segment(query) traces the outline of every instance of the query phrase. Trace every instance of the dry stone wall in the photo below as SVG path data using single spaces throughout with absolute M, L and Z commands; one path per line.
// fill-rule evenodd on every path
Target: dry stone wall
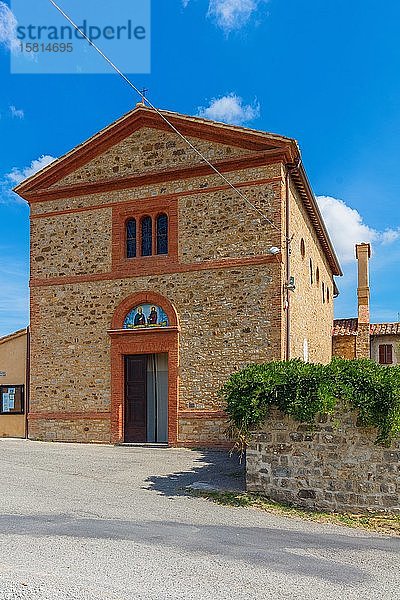
M 337 511 L 381 511 L 400 512 L 400 440 L 396 441 L 389 449 L 375 444 L 376 430 L 358 427 L 356 413 L 346 413 L 320 419 L 313 429 L 275 411 L 268 419 L 261 430 L 253 435 L 247 454 L 247 490 L 262 493 L 273 500 L 287 502 L 308 508 Z

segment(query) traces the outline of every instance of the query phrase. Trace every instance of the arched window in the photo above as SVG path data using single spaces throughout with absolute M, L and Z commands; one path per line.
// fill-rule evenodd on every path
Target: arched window
M 131 309 L 125 318 L 123 326 L 124 329 L 132 329 L 146 327 L 169 327 L 169 320 L 167 315 L 161 307 L 155 304 L 144 303 Z
M 319 267 L 317 267 L 316 272 L 316 283 L 319 284 L 320 278 Z
M 311 257 L 310 259 L 310 282 L 312 286 L 313 284 L 313 265 Z
M 141 256 L 152 256 L 152 220 L 150 216 L 144 216 L 141 221 Z
M 300 247 L 301 255 L 304 260 L 305 254 L 305 243 L 303 237 L 301 240 Z
M 137 238 L 136 223 L 136 219 L 129 219 L 126 224 L 126 252 L 127 258 L 132 258 L 136 257 L 136 244 Z
M 157 225 L 157 255 L 163 255 L 168 254 L 168 216 L 165 214 L 160 214 L 157 218 L 156 227 Z

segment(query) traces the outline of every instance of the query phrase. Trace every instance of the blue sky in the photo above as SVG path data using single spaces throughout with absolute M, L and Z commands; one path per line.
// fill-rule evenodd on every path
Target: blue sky
M 150 89 L 149 96 L 158 107 L 190 114 L 202 114 L 293 137 L 299 141 L 306 169 L 340 256 L 345 276 L 337 281 L 342 294 L 336 302 L 336 317 L 356 315 L 356 281 L 352 245 L 358 241 L 373 241 L 374 255 L 371 263 L 372 317 L 375 321 L 396 321 L 400 306 L 400 286 L 399 269 L 400 249 L 398 200 L 400 189 L 398 170 L 400 120 L 400 46 L 398 42 L 400 3 L 390 0 L 378 5 L 373 1 L 269 0 L 152 0 L 152 66 L 150 75 L 132 75 L 133 82 Z M 112 75 L 11 75 L 6 23 L 8 2 L 0 2 L 0 223 L 0 335 L 24 326 L 28 323 L 28 208 L 9 193 L 12 183 L 35 168 L 41 156 L 58 157 L 133 107 L 138 99 L 121 79 Z M 75 0 L 60 0 L 60 4 L 72 11 Z

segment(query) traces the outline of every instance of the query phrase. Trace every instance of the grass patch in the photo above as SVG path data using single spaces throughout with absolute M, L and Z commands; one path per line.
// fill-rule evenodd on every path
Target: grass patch
M 268 512 L 288 517 L 295 517 L 306 520 L 322 523 L 326 523 L 342 525 L 354 528 L 360 528 L 381 533 L 400 536 L 400 515 L 387 514 L 383 513 L 364 513 L 360 514 L 352 513 L 337 513 L 316 511 L 309 509 L 299 508 L 288 504 L 276 502 L 268 499 L 260 494 L 253 493 L 233 492 L 203 491 L 195 490 L 191 492 L 193 495 L 203 497 L 221 505 L 234 507 L 255 508 Z

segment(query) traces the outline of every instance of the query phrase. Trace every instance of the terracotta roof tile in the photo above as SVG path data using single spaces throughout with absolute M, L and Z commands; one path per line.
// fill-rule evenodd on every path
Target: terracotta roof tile
M 358 325 L 358 318 L 352 318 L 350 319 L 340 319 L 334 320 L 333 331 L 333 336 L 357 335 Z
M 358 329 L 358 318 L 351 318 L 349 319 L 340 319 L 334 320 L 333 329 L 333 336 L 340 336 L 357 335 Z M 395 335 L 400 335 L 400 321 L 395 323 L 386 323 L 370 324 L 370 336 Z
M 371 324 L 370 331 L 371 335 L 400 335 L 400 323 L 387 323 Z

